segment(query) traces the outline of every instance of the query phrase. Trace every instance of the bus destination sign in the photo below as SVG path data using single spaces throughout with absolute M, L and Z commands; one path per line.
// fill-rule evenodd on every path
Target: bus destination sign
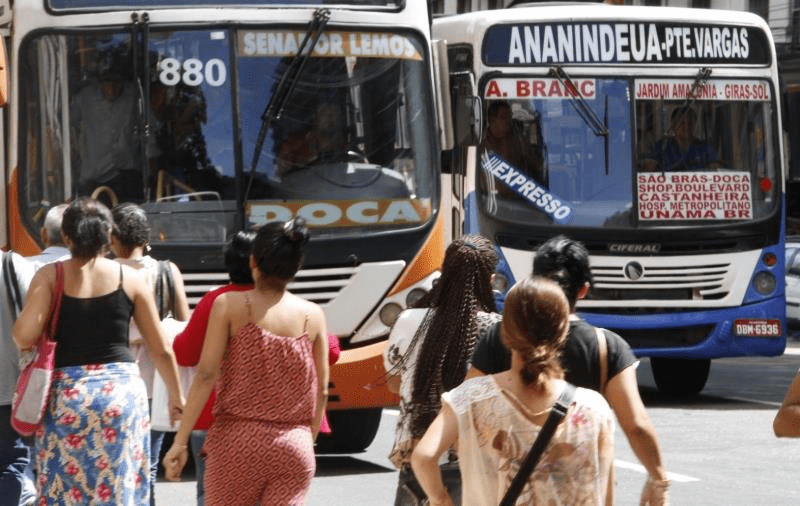
M 771 63 L 771 53 L 769 41 L 763 30 L 750 26 L 715 25 L 686 23 L 644 22 L 586 22 L 582 23 L 530 23 L 495 25 L 487 30 L 483 48 L 483 60 L 487 65 L 502 66 L 525 66 L 571 64 L 730 64 L 767 65 Z

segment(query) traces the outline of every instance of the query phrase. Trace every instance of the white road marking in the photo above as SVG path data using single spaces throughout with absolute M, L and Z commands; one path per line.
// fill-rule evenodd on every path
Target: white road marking
M 734 400 L 734 401 L 765 405 L 773 407 L 781 407 L 781 402 L 767 401 L 742 397 L 730 396 L 724 396 L 723 399 Z
M 616 468 L 626 469 L 642 473 L 643 474 L 647 474 L 647 470 L 642 465 L 621 460 L 615 458 L 614 463 Z M 701 479 L 677 473 L 671 472 L 667 472 L 667 476 L 671 481 L 684 483 L 701 481 L 699 480 Z

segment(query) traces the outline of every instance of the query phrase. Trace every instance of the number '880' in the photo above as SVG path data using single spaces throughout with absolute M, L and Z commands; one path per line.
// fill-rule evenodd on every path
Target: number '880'
M 214 58 L 205 62 L 196 58 L 191 58 L 187 59 L 182 62 L 175 58 L 165 58 L 159 62 L 158 66 L 159 70 L 159 81 L 163 84 L 169 86 L 174 86 L 182 82 L 188 86 L 198 86 L 204 83 L 204 82 L 210 86 L 220 86 L 224 84 L 227 77 L 227 72 L 224 62 L 220 59 Z

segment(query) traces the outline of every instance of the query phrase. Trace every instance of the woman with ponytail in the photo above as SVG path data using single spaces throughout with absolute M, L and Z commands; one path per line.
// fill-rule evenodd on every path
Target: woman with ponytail
M 462 502 L 465 506 L 483 506 L 499 503 L 547 418 L 552 407 L 566 386 L 559 357 L 567 335 L 570 307 L 560 285 L 546 278 L 532 277 L 520 281 L 509 291 L 505 302 L 501 330 L 504 342 L 512 351 L 511 369 L 497 374 L 470 379 L 442 396 L 442 409 L 414 450 L 412 457 L 412 467 L 432 506 L 450 506 L 454 503 L 443 484 L 437 463 L 439 458 L 450 447 L 457 446 L 463 483 Z M 517 500 L 517 504 L 580 505 L 613 505 L 613 443 L 614 424 L 609 406 L 600 394 L 592 390 L 577 387 L 573 401 Z
M 469 359 L 479 335 L 499 319 L 492 291 L 492 278 L 498 258 L 492 242 L 478 235 L 468 235 L 451 243 L 446 250 L 440 276 L 432 290 L 417 303 L 417 308 L 404 311 L 393 326 L 384 360 L 389 388 L 401 394 L 400 412 L 394 444 L 389 457 L 400 471 L 394 506 L 415 506 L 422 503 L 424 496 L 410 467 L 410 457 L 416 443 L 437 415 L 441 406 L 440 396 L 444 392 L 456 387 L 464 380 Z M 451 452 L 442 458 L 441 469 L 448 486 L 458 505 L 461 483 L 455 453 Z
M 142 273 L 105 257 L 109 249 L 113 224 L 111 212 L 99 201 L 78 197 L 64 212 L 61 230 L 72 259 L 46 265 L 39 270 L 32 281 L 25 306 L 13 329 L 13 336 L 19 348 L 25 350 L 34 346 L 47 323 L 49 307 L 57 284 L 56 269 L 63 266 L 63 299 L 54 338 L 57 344 L 54 373 L 49 405 L 36 439 L 38 505 L 65 504 L 110 504 L 132 506 L 148 504 L 150 491 L 150 442 L 147 392 L 129 344 L 129 323 L 133 316 L 153 364 L 168 388 L 171 421 L 177 421 L 183 408 L 183 400 L 175 357 L 158 315 L 151 285 Z
M 191 432 L 212 390 L 216 386 L 216 399 L 213 409 L 214 420 L 206 434 L 205 502 L 214 506 L 263 505 L 302 505 L 315 471 L 314 441 L 318 433 L 327 398 L 328 378 L 328 343 L 325 318 L 320 306 L 289 293 L 287 286 L 301 266 L 309 232 L 302 217 L 290 221 L 268 223 L 257 231 L 249 261 L 255 286 L 252 290 L 225 292 L 214 300 L 195 377 L 189 391 L 186 408 L 172 446 L 164 458 L 167 479 L 178 480 L 188 457 L 188 445 Z

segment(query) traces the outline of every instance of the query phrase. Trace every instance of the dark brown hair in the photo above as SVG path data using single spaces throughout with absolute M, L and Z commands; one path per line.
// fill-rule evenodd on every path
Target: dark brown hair
M 302 217 L 296 217 L 291 220 L 284 222 L 270 222 L 259 228 L 253 241 L 252 254 L 262 274 L 268 278 L 274 278 L 284 281 L 288 281 L 292 279 L 301 267 L 303 259 L 305 246 L 311 236 L 305 221 Z
M 523 361 L 522 378 L 525 384 L 532 385 L 539 384 L 546 378 L 563 378 L 563 370 L 560 364 L 560 354 L 566 339 L 570 311 L 569 304 L 563 291 L 557 283 L 549 279 L 533 275 L 520 281 L 512 287 L 505 299 L 501 332 L 503 343 L 509 348 L 519 353 Z
M 106 253 L 110 244 L 110 235 L 113 225 L 113 221 L 111 213 L 106 206 L 96 200 L 85 197 L 79 197 L 68 206 L 64 213 L 62 223 L 62 230 L 64 234 L 71 242 L 70 250 L 73 257 L 87 258 Z

